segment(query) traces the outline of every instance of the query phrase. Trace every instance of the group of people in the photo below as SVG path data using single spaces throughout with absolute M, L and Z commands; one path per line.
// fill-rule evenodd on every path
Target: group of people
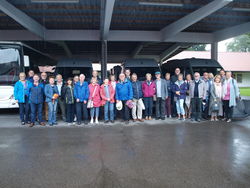
M 176 68 L 175 74 L 171 76 L 170 73 L 166 73 L 164 78 L 161 77 L 161 72 L 155 72 L 155 78 L 149 73 L 146 74 L 144 81 L 139 81 L 136 73 L 131 74 L 129 68 L 120 74 L 117 81 L 114 74 L 102 81 L 98 77 L 98 71 L 92 71 L 92 77 L 88 83 L 84 74 L 63 80 L 62 75 L 49 76 L 44 72 L 39 75 L 30 70 L 27 79 L 25 73 L 21 72 L 14 88 L 14 98 L 18 102 L 21 122 L 22 125 L 28 124 L 32 128 L 36 122 L 45 127 L 47 119 L 49 126 L 57 125 L 57 113 L 60 109 L 62 119 L 70 125 L 79 124 L 99 124 L 100 107 L 103 107 L 104 123 L 113 123 L 120 113 L 124 122 L 128 124 L 130 120 L 142 122 L 146 120 L 151 120 L 153 116 L 154 102 L 155 104 L 155 119 L 158 120 L 168 118 L 177 117 L 180 121 L 190 117 L 194 121 L 201 121 L 203 113 L 206 117 L 210 116 L 212 121 L 218 121 L 218 116 L 223 117 L 228 122 L 232 121 L 233 106 L 236 106 L 236 101 L 239 96 L 239 91 L 236 80 L 232 78 L 232 73 L 221 70 L 219 75 L 214 77 L 212 73 L 204 73 L 202 78 L 198 72 L 194 73 L 193 77 L 189 74 L 186 75 L 185 79 L 179 68 Z

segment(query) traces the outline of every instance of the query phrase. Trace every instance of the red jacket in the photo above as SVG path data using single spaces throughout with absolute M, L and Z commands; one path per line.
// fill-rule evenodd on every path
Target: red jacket
M 101 105 L 100 89 L 100 86 L 97 84 L 94 85 L 90 84 L 89 85 L 89 99 L 93 100 L 93 103 L 94 107 L 100 107 Z M 95 93 L 93 97 L 94 89 L 96 87 Z
M 142 84 L 142 88 L 143 96 L 146 97 L 153 97 L 155 95 L 156 91 L 156 86 L 155 82 L 151 81 L 150 85 L 149 86 L 145 80 Z
M 100 93 L 102 100 L 101 104 L 104 105 L 105 105 L 105 104 L 107 100 L 105 91 L 104 84 L 103 84 L 100 89 Z M 115 97 L 114 99 L 115 95 L 115 90 L 114 90 L 112 85 L 110 83 L 108 86 L 109 88 L 110 102 L 113 103 L 115 102 Z

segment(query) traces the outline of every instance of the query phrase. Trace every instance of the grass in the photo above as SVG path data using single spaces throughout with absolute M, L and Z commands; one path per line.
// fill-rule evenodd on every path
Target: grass
M 243 96 L 250 96 L 250 87 L 244 87 L 240 88 L 240 95 Z

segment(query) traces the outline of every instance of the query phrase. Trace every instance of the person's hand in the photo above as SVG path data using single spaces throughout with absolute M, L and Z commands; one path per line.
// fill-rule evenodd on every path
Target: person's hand
M 179 95 L 180 95 L 180 91 L 176 91 L 176 94 Z
M 110 98 L 108 98 L 107 101 L 110 101 Z
M 121 101 L 120 100 L 116 100 L 117 103 Z
M 16 100 L 16 103 L 18 103 L 18 100 Z
M 168 96 L 166 96 L 166 99 L 168 99 Z
M 80 102 L 79 98 L 78 100 L 77 98 L 76 102 Z
M 88 103 L 86 102 L 88 101 L 84 100 L 84 104 Z

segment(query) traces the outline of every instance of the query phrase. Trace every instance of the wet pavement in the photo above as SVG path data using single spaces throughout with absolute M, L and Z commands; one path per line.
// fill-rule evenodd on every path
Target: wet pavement
M 250 188 L 250 119 L 234 122 L 230 124 L 223 122 L 203 122 L 199 123 L 183 122 L 176 120 L 155 121 L 143 123 L 134 123 L 130 126 L 125 126 L 118 123 L 112 126 L 74 127 L 69 127 L 62 125 L 55 127 L 41 127 L 29 128 L 18 126 L 15 115 L 0 115 L 0 187 L 23 188 L 47 187 L 60 188 L 128 188 L 171 188 L 176 187 L 201 188 L 205 187 L 218 188 L 228 188 L 232 187 L 243 188 Z

